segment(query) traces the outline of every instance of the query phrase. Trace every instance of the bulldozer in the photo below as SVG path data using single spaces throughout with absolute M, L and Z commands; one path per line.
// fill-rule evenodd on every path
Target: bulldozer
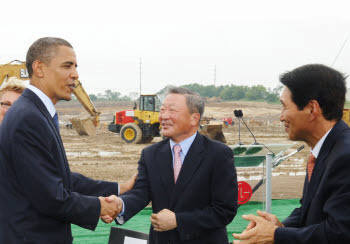
M 125 110 L 116 112 L 112 122 L 108 125 L 108 130 L 116 133 L 120 133 L 121 139 L 128 143 L 148 143 L 152 141 L 154 137 L 158 137 L 161 136 L 160 132 L 159 113 L 161 104 L 157 95 L 140 95 L 138 102 L 139 106 L 135 105 L 133 110 Z M 226 143 L 226 141 L 222 131 L 222 123 L 213 123 L 202 119 L 199 131 L 202 134 L 207 136 L 212 139 Z
M 96 128 L 99 124 L 99 117 L 100 113 L 95 108 L 88 95 L 79 80 L 75 80 L 75 88 L 73 89 L 73 93 L 86 110 L 90 115 L 90 117 L 85 119 L 75 118 L 70 119 L 73 126 L 76 130 L 79 135 L 96 135 Z M 29 78 L 28 72 L 26 68 L 25 62 L 16 60 L 15 60 L 6 64 L 0 65 L 0 86 L 5 82 L 11 77 L 15 77 L 22 80 L 28 80 Z

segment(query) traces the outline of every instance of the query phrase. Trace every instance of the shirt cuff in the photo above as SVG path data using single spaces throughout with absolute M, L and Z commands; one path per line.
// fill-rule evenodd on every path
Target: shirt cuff
M 123 225 L 125 221 L 124 220 L 125 205 L 123 200 L 124 199 L 120 198 L 122 202 L 122 210 L 118 215 L 115 220 L 117 223 L 122 225 L 122 223 Z

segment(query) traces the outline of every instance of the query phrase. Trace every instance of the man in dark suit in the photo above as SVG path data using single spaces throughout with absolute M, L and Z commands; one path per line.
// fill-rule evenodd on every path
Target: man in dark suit
M 249 215 L 244 218 L 251 221 L 246 230 L 241 234 L 234 234 L 235 237 L 241 240 L 233 243 L 296 243 L 315 243 L 320 244 L 325 243 L 350 243 L 350 179 L 349 175 L 350 169 L 350 129 L 342 120 L 346 89 L 345 78 L 342 74 L 331 68 L 321 65 L 314 64 L 300 67 L 281 76 L 280 80 L 285 86 L 280 99 L 283 107 L 280 118 L 284 125 L 290 139 L 304 141 L 311 147 L 311 153 L 307 165 L 307 171 L 301 203 L 301 207 L 295 209 L 288 218 L 281 223 L 275 215 L 258 211 L 258 216 Z
M 237 183 L 232 150 L 224 144 L 211 140 L 197 132 L 200 120 L 204 110 L 204 104 L 199 95 L 183 88 L 174 88 L 169 91 L 161 107 L 159 118 L 161 125 L 162 135 L 169 138 L 143 149 L 139 163 L 138 177 L 133 190 L 121 196 L 124 203 L 124 212 L 118 217 L 117 222 L 122 223 L 126 221 L 152 202 L 153 213 L 151 217 L 150 243 L 155 244 L 176 243 L 199 244 L 209 244 L 228 243 L 226 225 L 230 223 L 236 214 L 237 206 Z
M 15 243 L 72 243 L 71 223 L 93 230 L 96 226 L 100 216 L 114 216 L 121 211 L 121 202 L 107 202 L 103 196 L 118 195 L 118 186 L 121 193 L 125 192 L 128 185 L 119 185 L 115 183 L 93 180 L 76 173 L 71 173 L 59 132 L 57 115 L 54 105 L 60 100 L 70 100 L 75 78 L 78 79 L 76 58 L 72 47 L 67 41 L 57 38 L 41 38 L 32 44 L 27 53 L 27 67 L 30 78 L 30 84 L 19 99 L 10 107 L 1 125 L 0 134 L 0 198 L 0 243 L 10 244 Z

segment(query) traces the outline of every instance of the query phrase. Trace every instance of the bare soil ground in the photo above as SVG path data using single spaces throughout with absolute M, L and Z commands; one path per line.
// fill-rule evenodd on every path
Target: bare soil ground
M 123 182 L 137 172 L 137 165 L 142 149 L 151 144 L 127 144 L 122 141 L 119 135 L 108 131 L 107 124 L 111 122 L 115 112 L 126 109 L 132 109 L 133 103 L 95 103 L 98 111 L 101 111 L 101 125 L 97 130 L 97 135 L 92 137 L 84 136 L 79 136 L 74 129 L 68 129 L 63 125 L 73 117 L 86 117 L 88 116 L 81 105 L 75 101 L 59 103 L 57 107 L 61 126 L 61 133 L 69 162 L 72 171 L 79 172 L 89 177 L 96 179 Z M 258 142 L 266 144 L 277 143 L 294 143 L 292 147 L 286 152 L 290 152 L 304 143 L 295 143 L 288 140 L 283 126 L 279 121 L 280 105 L 257 102 L 210 102 L 206 104 L 205 116 L 214 118 L 220 121 L 225 117 L 233 117 L 233 109 L 242 109 L 244 115 L 244 119 L 254 134 Z M 306 159 L 310 149 L 305 145 L 305 149 L 299 153 L 285 161 L 281 165 L 274 169 L 272 182 L 273 186 L 273 198 L 300 198 L 302 191 L 302 187 L 305 175 Z M 263 167 L 256 167 L 254 168 L 237 168 L 237 173 L 239 180 L 244 180 L 254 186 L 258 179 L 263 173 Z M 238 143 L 238 121 L 234 118 L 235 124 L 223 129 L 228 145 L 232 145 Z M 253 138 L 250 134 L 247 129 L 241 126 L 241 140 L 243 143 L 250 144 L 254 142 Z M 254 197 L 255 201 L 263 198 L 263 186 Z M 150 143 L 155 143 L 161 140 L 161 138 L 156 138 Z

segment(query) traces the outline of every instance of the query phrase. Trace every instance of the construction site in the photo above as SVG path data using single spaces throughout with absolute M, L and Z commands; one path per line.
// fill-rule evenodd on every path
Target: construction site
M 133 103 L 96 103 L 97 110 L 101 112 L 100 117 L 100 124 L 96 130 L 96 135 L 90 136 L 79 136 L 76 130 L 66 127 L 72 117 L 87 117 L 88 115 L 84 110 L 79 102 L 75 101 L 69 102 L 62 102 L 57 105 L 61 126 L 60 132 L 62 137 L 72 171 L 80 172 L 87 176 L 98 179 L 117 181 L 123 182 L 133 175 L 137 170 L 137 165 L 140 154 L 143 148 L 162 139 L 161 137 L 155 137 L 152 142 L 140 144 L 127 143 L 122 139 L 120 135 L 108 130 L 108 125 L 111 122 L 116 111 L 121 111 L 133 108 Z M 254 134 L 258 143 L 268 144 L 285 143 L 291 143 L 287 138 L 282 125 L 279 121 L 280 105 L 255 102 L 213 102 L 207 101 L 205 111 L 205 117 L 215 118 L 216 123 L 222 122 L 223 118 L 230 117 L 234 117 L 233 112 L 234 109 L 242 109 L 246 123 Z M 302 185 L 305 175 L 306 160 L 309 149 L 305 149 L 284 162 L 273 171 L 273 198 L 278 199 L 297 198 L 301 196 Z M 226 144 L 231 145 L 238 143 L 238 121 L 234 118 L 234 124 L 222 128 L 226 140 Z M 237 168 L 239 180 L 257 179 L 262 173 L 261 168 L 251 167 Z M 242 127 L 241 130 L 241 141 L 245 144 L 252 144 L 254 141 L 252 136 L 247 129 Z M 286 153 L 293 150 L 302 144 L 295 143 Z M 255 181 L 250 181 L 254 185 Z
M 274 203 L 280 207 L 277 212 L 281 218 L 285 218 L 292 208 L 298 205 L 297 201 L 301 197 L 305 177 L 306 159 L 310 150 L 306 144 L 288 140 L 284 127 L 280 120 L 281 105 L 275 103 L 240 101 L 220 101 L 220 99 L 206 99 L 204 115 L 198 132 L 226 144 L 233 149 L 238 181 L 248 183 L 254 189 L 252 194 L 241 204 L 239 215 L 265 208 L 267 192 L 264 182 L 267 178 L 271 179 L 271 199 L 279 199 L 286 202 Z M 77 172 L 94 179 L 110 181 L 125 182 L 136 173 L 141 152 L 145 147 L 163 140 L 160 130 L 159 115 L 159 108 L 162 102 L 158 95 L 142 95 L 135 101 L 125 102 L 91 101 L 81 82 L 76 80 L 73 92 L 75 97 L 72 101 L 60 101 L 56 106 L 59 119 L 59 129 L 65 149 L 71 171 Z M 110 227 L 100 222 L 99 227 L 104 234 L 101 238 L 76 226 L 72 229 L 77 240 L 73 243 L 106 243 Z M 11 76 L 24 80 L 29 79 L 26 75 L 25 63 L 17 61 L 0 66 L 0 73 L 1 83 L 6 82 Z M 149 227 L 150 208 L 146 208 L 137 216 L 125 228 L 146 232 Z M 265 157 L 268 152 L 273 153 L 273 157 L 282 157 L 289 154 L 294 155 L 280 161 L 280 164 L 274 165 L 271 177 L 266 177 L 266 164 Z M 228 227 L 228 233 L 241 232 L 246 224 L 238 216 Z M 345 110 L 343 119 L 349 123 L 349 110 Z M 244 195 L 243 188 L 238 190 L 239 197 L 238 202 Z M 261 183 L 261 187 L 256 187 Z

